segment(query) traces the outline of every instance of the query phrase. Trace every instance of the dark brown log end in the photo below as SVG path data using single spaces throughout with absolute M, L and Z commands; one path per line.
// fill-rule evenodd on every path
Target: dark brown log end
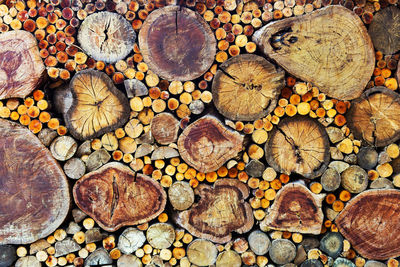
M 108 231 L 116 231 L 122 226 L 142 224 L 147 222 L 155 218 L 164 210 L 166 203 L 166 193 L 158 182 L 147 176 L 140 174 L 136 174 L 129 168 L 123 164 L 114 162 L 107 164 L 95 171 L 87 174 L 77 181 L 73 189 L 74 200 L 80 209 L 90 216 L 104 229 Z
M 160 113 L 153 118 L 151 124 L 151 132 L 153 136 L 158 143 L 163 145 L 167 145 L 177 140 L 177 138 L 179 127 L 179 122 L 172 114 L 168 113 Z

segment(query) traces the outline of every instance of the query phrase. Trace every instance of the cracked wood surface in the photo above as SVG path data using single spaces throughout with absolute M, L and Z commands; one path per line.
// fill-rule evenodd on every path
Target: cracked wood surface
M 324 215 L 321 209 L 325 194 L 314 194 L 304 185 L 295 183 L 291 183 L 284 186 L 278 193 L 272 206 L 269 210 L 269 213 L 261 223 L 261 228 L 266 227 L 277 230 L 293 232 L 297 232 L 316 235 L 320 234 L 323 222 Z
M 128 21 L 120 15 L 112 12 L 103 11 L 88 16 L 82 23 L 79 29 L 78 35 L 77 37 L 81 47 L 90 56 L 99 61 L 103 61 L 107 63 L 114 63 L 126 57 L 132 50 L 136 38 L 136 34 Z
M 74 137 L 80 140 L 84 140 L 100 136 L 105 133 L 114 130 L 123 125 L 128 120 L 129 114 L 129 102 L 125 95 L 115 87 L 112 81 L 105 73 L 93 70 L 86 70 L 78 72 L 72 79 L 69 88 L 71 94 L 60 94 L 64 103 L 63 108 L 64 114 L 64 119 L 67 125 L 68 129 Z
M 268 164 L 278 171 L 286 174 L 297 173 L 307 178 L 311 179 L 320 176 L 326 169 L 330 159 L 329 148 L 329 140 L 324 127 L 316 121 L 308 117 L 298 115 L 294 117 L 288 117 L 282 120 L 271 132 L 270 137 L 265 146 L 265 153 Z
M 305 81 L 313 83 L 329 96 L 337 99 L 348 100 L 359 97 L 370 79 L 374 69 L 375 59 L 373 44 L 361 19 L 354 13 L 344 7 L 335 5 L 326 7 L 305 15 L 286 19 L 270 23 L 254 33 L 253 40 L 262 50 L 262 51 L 290 73 Z
M 248 232 L 252 227 L 254 223 L 254 219 L 250 205 L 245 200 L 249 195 L 249 189 L 245 184 L 237 180 L 231 179 L 219 179 L 215 182 L 213 187 L 203 184 L 199 185 L 195 190 L 195 194 L 200 196 L 200 201 L 192 205 L 191 209 L 179 213 L 177 220 L 178 223 L 196 237 L 203 238 L 219 243 L 225 243 L 231 241 L 231 232 L 243 233 Z
M 374 146 L 381 147 L 397 141 L 400 137 L 400 95 L 384 87 L 374 87 L 364 92 L 364 94 L 359 98 L 352 102 L 350 110 L 348 111 L 346 115 L 348 126 L 354 134 L 356 138 L 365 140 L 369 144 Z
M 0 36 L 0 99 L 3 99 L 15 97 L 24 97 L 31 93 L 40 83 L 45 73 L 45 67 L 39 53 L 36 38 L 31 33 L 21 30 L 16 30 L 3 33 Z
M 75 202 L 81 210 L 90 216 L 104 229 L 108 231 L 117 231 L 121 226 L 135 225 L 147 222 L 157 217 L 164 210 L 166 203 L 166 193 L 158 182 L 149 177 L 142 174 L 136 174 L 128 167 L 120 163 L 113 162 L 105 165 L 98 170 L 87 174 L 77 181 L 73 189 L 73 194 Z
M 280 93 L 285 84 L 284 79 L 284 71 L 280 69 L 276 69 L 274 65 L 269 62 L 265 59 L 259 56 L 248 54 L 246 55 L 239 55 L 228 60 L 222 64 L 216 74 L 212 84 L 213 102 L 220 113 L 226 117 L 233 120 L 239 120 L 252 121 L 268 115 L 276 106 L 277 100 Z
M 336 219 L 336 224 L 340 232 L 351 244 L 354 249 L 364 257 L 370 259 L 385 260 L 389 258 L 394 258 L 400 256 L 400 236 L 399 234 L 400 194 L 399 190 L 389 189 L 378 189 L 376 190 L 369 190 L 361 193 L 350 200 L 343 210 Z
M 70 198 L 67 180 L 61 168 L 48 149 L 42 145 L 38 138 L 25 127 L 15 123 L 0 119 L 0 234 L 0 244 L 28 244 L 47 236 L 57 229 L 67 216 L 70 204 Z
M 191 80 L 197 78 L 206 72 L 212 66 L 216 52 L 216 40 L 212 31 L 207 23 L 200 14 L 189 9 L 179 6 L 168 6 L 152 11 L 143 24 L 139 33 L 139 45 L 144 61 L 148 64 L 149 68 L 161 77 L 168 80 L 178 80 L 182 81 Z
M 216 118 L 208 115 L 203 117 L 192 123 L 185 129 L 179 137 L 177 144 L 180 155 L 184 161 L 200 172 L 208 173 L 209 172 L 215 171 L 219 168 L 228 160 L 234 157 L 242 150 L 243 144 L 243 136 L 238 133 L 227 128 Z

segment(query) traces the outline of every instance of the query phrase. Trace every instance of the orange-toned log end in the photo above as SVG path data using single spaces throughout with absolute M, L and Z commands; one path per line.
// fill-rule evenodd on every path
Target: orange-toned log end
M 105 231 L 115 231 L 123 226 L 140 224 L 145 223 L 155 218 L 162 213 L 165 207 L 167 195 L 159 183 L 153 179 L 143 174 L 136 174 L 128 167 L 120 163 L 114 162 L 105 165 L 99 169 L 85 175 L 74 184 L 73 193 L 74 199 L 79 208 L 94 219 Z
M 292 232 L 296 232 L 319 235 L 321 231 L 324 216 L 321 207 L 325 194 L 315 194 L 302 184 L 292 183 L 287 185 L 286 185 L 279 191 L 271 208 L 270 208 L 268 216 L 261 222 L 261 227 L 267 227 L 273 229 Z
M 216 40 L 210 27 L 200 14 L 184 7 L 176 6 L 169 6 L 152 11 L 144 22 L 139 33 L 139 45 L 144 61 L 148 64 L 149 68 L 163 78 L 169 80 L 191 80 L 199 77 L 207 71 L 213 63 L 216 52 Z
M 192 123 L 183 131 L 178 140 L 178 149 L 181 156 L 185 161 L 187 163 L 199 171 L 206 173 L 214 171 L 218 169 L 228 160 L 236 156 L 243 149 L 243 137 L 238 132 L 229 130 L 219 120 L 212 116 L 205 116 Z
M 20 30 L 6 32 L 0 35 L 0 99 L 3 99 L 15 97 L 24 97 L 31 93 L 40 83 L 44 77 L 45 67 L 41 58 L 35 37 L 30 32 Z
M 66 176 L 61 168 L 50 152 L 30 130 L 15 123 L 0 119 L 0 197 L 0 244 L 29 244 L 49 235 L 58 228 L 67 216 L 70 204 L 69 188 Z
M 350 200 L 343 210 L 336 219 L 336 224 L 341 234 L 348 239 L 356 251 L 361 255 L 369 259 L 384 260 L 400 256 L 400 228 L 399 224 L 400 214 L 400 191 L 391 189 L 367 190 Z
M 249 195 L 249 190 L 245 184 L 237 180 L 231 179 L 220 179 L 215 182 L 213 187 L 203 184 L 199 185 L 195 190 L 195 194 L 200 196 L 200 201 L 194 204 L 190 210 L 184 211 L 178 214 L 177 222 L 195 236 L 207 239 L 217 243 L 225 243 L 231 241 L 231 232 L 244 233 L 248 232 L 253 226 L 254 220 L 251 207 L 245 200 Z

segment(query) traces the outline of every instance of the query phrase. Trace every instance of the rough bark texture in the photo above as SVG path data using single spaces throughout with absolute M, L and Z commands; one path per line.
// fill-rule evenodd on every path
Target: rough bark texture
M 214 103 L 219 112 L 226 117 L 233 120 L 242 120 L 249 121 L 258 119 L 267 115 L 276 107 L 277 99 L 281 90 L 284 86 L 284 71 L 276 68 L 272 64 L 262 57 L 249 54 L 234 57 L 223 63 L 217 73 L 213 81 L 212 90 Z
M 384 87 L 374 87 L 364 92 L 362 96 L 353 102 L 350 109 L 346 114 L 348 124 L 347 124 L 354 134 L 356 138 L 365 140 L 369 144 L 379 147 L 384 146 L 397 141 L 400 137 L 400 95 Z
M 81 140 L 89 139 L 100 136 L 105 133 L 116 129 L 124 124 L 129 119 L 129 102 L 125 95 L 115 87 L 111 79 L 104 73 L 92 70 L 86 70 L 78 73 L 71 80 L 69 89 L 72 94 L 64 99 L 65 104 L 64 107 L 64 118 L 69 130 L 74 137 Z
M 136 35 L 131 25 L 125 18 L 118 14 L 109 12 L 100 12 L 88 16 L 83 22 L 79 29 L 78 36 L 78 40 L 83 50 L 95 59 L 101 61 L 108 63 L 114 63 L 124 58 L 131 52 L 136 39 Z
M 266 156 L 267 162 L 277 171 L 285 173 L 289 175 L 292 173 L 297 173 L 307 178 L 311 179 L 321 175 L 325 170 L 329 162 L 329 140 L 326 132 L 323 126 L 316 121 L 308 117 L 299 116 L 289 117 L 284 119 L 271 131 L 270 138 L 265 146 Z
M 203 238 L 219 243 L 225 243 L 231 241 L 231 232 L 244 233 L 250 230 L 254 223 L 251 206 L 244 201 L 249 195 L 249 191 L 246 185 L 237 180 L 229 179 L 220 179 L 215 182 L 213 187 L 203 184 L 199 185 L 194 192 L 201 197 L 200 202 L 193 204 L 191 209 L 180 213 L 177 220 L 178 223 L 192 234 L 198 237 Z
M 375 60 L 373 44 L 364 25 L 358 16 L 346 8 L 335 5 L 320 9 L 306 15 L 285 19 L 268 24 L 253 34 L 253 41 L 271 58 L 290 73 L 303 80 L 313 83 L 329 96 L 339 99 L 348 100 L 359 97 L 370 79 L 374 69 Z
M 207 23 L 200 14 L 189 9 L 179 6 L 168 6 L 156 10 L 151 13 L 144 22 L 139 34 L 139 46 L 145 62 L 149 65 L 149 68 L 163 78 L 170 80 L 189 80 L 197 78 L 207 71 L 213 63 L 216 52 L 216 40 L 212 31 Z
M 377 190 L 369 190 L 362 193 L 353 198 L 345 207 L 336 219 L 336 224 L 341 234 L 351 243 L 355 250 L 364 257 L 371 259 L 383 260 L 400 256 L 400 237 L 399 232 L 400 196 L 400 191 L 392 189 L 379 189 Z
M 375 14 L 371 24 L 370 24 L 368 32 L 373 42 L 375 48 L 385 54 L 392 54 L 400 50 L 400 13 L 400 9 L 395 6 L 391 6 L 384 8 Z
M 324 216 L 321 207 L 325 195 L 321 194 L 317 195 L 312 193 L 306 186 L 299 184 L 293 183 L 284 186 L 278 193 L 271 208 L 270 208 L 269 213 L 261 223 L 261 227 L 265 226 L 273 229 L 292 232 L 296 232 L 319 235 L 321 231 Z
M 147 176 L 140 174 L 135 174 L 131 169 L 120 163 L 108 163 L 98 170 L 85 175 L 75 183 L 73 190 L 74 199 L 79 208 L 90 216 L 104 229 L 108 231 L 114 231 L 123 226 L 141 224 L 149 221 L 155 218 L 164 210 L 166 203 L 166 194 L 162 187 L 153 179 Z
M 59 165 L 48 150 L 43 146 L 36 136 L 26 128 L 0 118 L 0 240 L 0 244 L 26 244 L 31 243 L 50 234 L 59 227 L 64 220 L 68 212 L 70 203 L 70 198 L 67 180 L 62 170 Z
M 172 114 L 168 113 L 160 113 L 153 118 L 151 124 L 151 132 L 155 139 L 159 144 L 166 145 L 176 141 L 178 134 L 179 126 L 179 122 Z
M 45 67 L 39 53 L 36 38 L 31 33 L 21 30 L 17 30 L 15 31 L 11 31 L 0 34 L 0 99 L 3 99 L 15 97 L 24 97 L 31 93 L 39 84 L 44 76 Z
M 215 171 L 220 167 L 228 160 L 234 157 L 242 150 L 243 136 L 236 132 L 230 130 L 221 124 L 222 123 L 214 117 L 210 116 L 205 116 L 192 123 L 183 131 L 178 140 L 178 147 L 181 157 L 190 165 L 199 171 L 205 173 Z

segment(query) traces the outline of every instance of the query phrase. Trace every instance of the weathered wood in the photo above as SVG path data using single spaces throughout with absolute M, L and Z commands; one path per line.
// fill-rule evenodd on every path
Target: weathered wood
M 359 97 L 370 79 L 374 69 L 375 63 L 374 48 L 371 40 L 364 25 L 358 16 L 346 8 L 338 5 L 333 5 L 315 11 L 311 13 L 270 23 L 254 33 L 253 40 L 262 50 L 266 54 L 290 73 L 303 80 L 314 83 L 321 91 L 334 98 L 345 100 L 353 99 Z
M 42 144 L 35 135 L 30 132 L 27 128 L 0 118 L 0 214 L 0 244 L 24 244 L 31 243 L 52 233 L 64 220 L 69 210 L 70 200 L 69 190 L 67 180 L 61 168 L 48 150 Z
M 147 176 L 140 174 L 136 174 L 128 167 L 120 163 L 113 162 L 105 165 L 96 171 L 89 173 L 85 175 L 75 183 L 73 190 L 74 199 L 79 208 L 90 216 L 104 229 L 108 231 L 114 231 L 123 226 L 141 224 L 155 218 L 164 210 L 166 203 L 166 194 L 158 182 Z
M 251 233 L 248 238 L 249 246 L 252 251 L 257 255 L 263 255 L 267 253 L 270 247 L 271 243 L 271 242 L 267 234 L 259 230 L 256 230 Z
M 280 123 L 274 127 L 270 134 L 270 138 L 265 146 L 265 153 L 267 161 L 275 170 L 289 175 L 292 173 L 298 173 L 306 178 L 311 179 L 320 176 L 324 172 L 328 165 L 330 156 L 329 141 L 327 134 L 323 126 L 316 121 L 308 117 L 299 116 L 288 117 L 280 121 Z
M 172 114 L 168 113 L 160 113 L 153 118 L 151 124 L 151 132 L 155 139 L 159 144 L 166 145 L 176 141 L 177 139 L 179 127 L 179 122 Z
M 348 190 L 351 193 L 359 193 L 363 191 L 367 188 L 368 184 L 368 175 L 366 171 L 357 165 L 353 165 L 344 170 L 341 174 L 341 183 L 344 189 Z
M 199 171 L 205 173 L 215 171 L 220 167 L 228 160 L 234 157 L 242 150 L 243 136 L 236 132 L 229 129 L 222 125 L 222 123 L 214 117 L 210 116 L 205 116 L 192 123 L 183 131 L 178 140 L 178 149 L 181 156 L 187 163 Z
M 215 263 L 216 267 L 222 267 L 227 266 L 234 267 L 238 267 L 242 266 L 242 260 L 239 254 L 232 250 L 226 250 L 219 254 Z
M 178 181 L 171 185 L 171 186 L 168 191 L 169 202 L 170 201 L 173 208 L 180 211 L 188 209 L 193 204 L 195 199 L 193 190 L 189 184 L 189 183 L 182 181 Z
M 190 243 L 187 249 L 187 255 L 190 262 L 198 266 L 208 266 L 214 264 L 216 261 L 218 252 L 217 248 L 214 244 L 209 241 L 201 239 L 197 239 Z
M 400 95 L 384 87 L 374 87 L 364 92 L 362 96 L 353 102 L 350 109 L 346 114 L 347 122 L 348 126 L 354 134 L 356 138 L 365 140 L 369 144 L 379 147 L 384 146 L 397 141 L 400 137 Z
M 343 247 L 343 238 L 339 233 L 335 232 L 330 232 L 325 235 L 321 240 L 320 245 L 320 249 L 331 257 L 336 258 L 342 253 Z
M 200 196 L 200 201 L 194 204 L 190 210 L 184 211 L 178 214 L 177 222 L 195 236 L 220 243 L 225 243 L 231 241 L 231 232 L 244 233 L 248 231 L 252 228 L 254 221 L 251 207 L 245 200 L 249 194 L 249 190 L 245 184 L 237 180 L 229 179 L 220 179 L 215 182 L 213 187 L 203 184 L 199 185 L 195 190 L 195 194 Z
M 295 183 L 290 183 L 292 184 L 285 185 L 277 194 L 272 206 L 268 211 L 269 213 L 261 223 L 261 227 L 267 227 L 273 229 L 285 231 L 315 234 L 320 234 L 324 216 L 321 207 L 325 194 L 319 194 L 317 195 L 311 192 L 308 188 L 303 185 Z
M 200 14 L 184 7 L 178 6 L 167 6 L 151 12 L 144 22 L 139 33 L 139 46 L 144 60 L 151 70 L 163 78 L 169 80 L 191 80 L 197 78 L 207 71 L 213 63 L 216 52 L 216 40 L 212 31 L 207 23 Z
M 75 153 L 78 147 L 77 143 L 72 137 L 68 136 L 62 136 L 58 137 L 52 142 L 50 146 L 50 150 L 54 158 L 60 161 L 65 161 L 71 158 Z
M 277 100 L 281 90 L 285 86 L 284 77 L 284 71 L 280 69 L 276 69 L 275 66 L 262 57 L 250 54 L 246 54 L 231 58 L 221 65 L 214 78 L 212 86 L 213 102 L 220 113 L 229 119 L 250 121 L 258 119 L 267 115 L 276 107 Z
M 95 59 L 99 61 L 103 61 L 107 63 L 114 63 L 126 57 L 131 51 L 136 39 L 136 35 L 130 23 L 122 16 L 116 13 L 108 12 L 104 11 L 90 15 L 83 21 L 79 29 L 78 36 L 78 40 L 83 50 Z
M 272 241 L 270 251 L 269 249 L 269 254 L 272 261 L 277 264 L 282 265 L 286 264 L 294 260 L 296 255 L 296 248 L 294 244 L 289 240 L 285 239 L 277 239 Z
M 0 99 L 3 99 L 15 97 L 24 97 L 31 93 L 40 83 L 44 77 L 45 67 L 39 53 L 36 38 L 31 33 L 21 30 L 4 32 L 0 36 Z
M 385 259 L 398 257 L 400 253 L 399 221 L 400 207 L 400 191 L 392 189 L 380 189 L 376 190 L 368 190 L 356 196 L 351 200 L 348 203 L 336 219 L 336 224 L 341 234 L 351 243 L 354 248 L 360 255 L 369 259 L 385 260 Z
M 165 249 L 171 246 L 175 239 L 175 232 L 174 228 L 171 224 L 163 223 L 159 223 L 151 225 L 147 231 L 146 236 L 147 240 L 152 247 L 158 249 Z
M 372 22 L 369 26 L 368 32 L 373 42 L 375 49 L 382 52 L 384 54 L 391 54 L 395 53 L 400 50 L 400 36 L 398 33 L 400 30 L 400 25 L 399 21 L 400 17 L 400 9 L 396 6 L 390 6 L 380 10 L 376 13 L 374 15 Z
M 76 74 L 71 80 L 69 89 L 72 93 L 73 99 L 71 102 L 69 99 L 64 110 L 68 110 L 63 115 L 68 129 L 75 138 L 82 140 L 98 137 L 107 132 L 114 130 L 122 125 L 128 120 L 129 114 L 129 102 L 125 95 L 115 87 L 111 79 L 104 73 L 92 70 L 85 70 Z

